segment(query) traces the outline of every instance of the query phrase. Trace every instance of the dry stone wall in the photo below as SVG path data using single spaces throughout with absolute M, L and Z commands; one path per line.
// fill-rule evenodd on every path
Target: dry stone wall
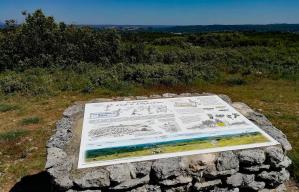
M 139 192 L 178 192 L 199 191 L 222 192 L 254 191 L 265 192 L 277 192 L 286 191 L 284 183 L 289 179 L 290 175 L 287 169 L 291 165 L 291 160 L 286 156 L 286 152 L 291 150 L 291 146 L 286 137 L 281 131 L 273 126 L 265 116 L 260 113 L 254 111 L 245 104 L 240 102 L 232 103 L 229 97 L 223 95 L 219 95 L 224 100 L 235 108 L 245 116 L 259 126 L 281 144 L 276 146 L 234 151 L 230 151 L 164 159 L 91 168 L 81 169 L 77 168 L 84 103 L 77 103 L 65 110 L 62 119 L 57 122 L 57 128 L 55 133 L 50 139 L 47 145 L 47 155 L 46 170 L 51 176 L 53 184 L 53 191 L 60 191 L 75 192 L 79 191 L 90 192 L 122 191 Z M 126 97 L 110 99 L 97 99 L 90 102 L 102 102 L 116 100 L 124 100 L 169 97 L 194 96 L 203 95 L 186 93 L 178 95 L 169 93 L 161 95 L 153 95 L 149 97 Z

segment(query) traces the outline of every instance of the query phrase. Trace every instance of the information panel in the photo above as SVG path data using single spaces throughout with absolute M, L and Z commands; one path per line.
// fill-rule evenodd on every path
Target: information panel
M 279 144 L 276 141 L 219 97 L 215 95 L 208 96 L 185 97 L 143 100 L 119 101 L 86 104 L 85 108 L 79 159 L 78 168 L 82 168 L 115 164 L 156 159 L 222 151 L 259 147 Z

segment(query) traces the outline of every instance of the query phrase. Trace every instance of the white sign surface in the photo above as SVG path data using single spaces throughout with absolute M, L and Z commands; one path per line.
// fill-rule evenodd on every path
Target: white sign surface
M 79 159 L 78 168 L 82 168 L 148 160 L 171 157 L 240 149 L 258 147 L 279 144 L 258 127 L 217 96 L 208 96 L 185 97 L 143 100 L 120 101 L 86 104 L 85 108 Z

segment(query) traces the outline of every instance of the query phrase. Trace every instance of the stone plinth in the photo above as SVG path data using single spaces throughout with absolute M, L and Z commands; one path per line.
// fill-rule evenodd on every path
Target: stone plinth
M 103 191 L 160 192 L 200 191 L 223 192 L 228 191 L 232 192 L 243 191 L 259 191 L 264 192 L 285 191 L 285 187 L 283 183 L 288 180 L 290 175 L 287 169 L 291 165 L 291 160 L 286 156 L 286 152 L 291 149 L 291 145 L 287 140 L 285 135 L 271 124 L 264 115 L 254 111 L 245 104 L 240 102 L 232 103 L 229 97 L 223 95 L 219 95 L 224 100 L 250 120 L 252 121 L 280 143 L 280 145 L 260 148 L 197 155 L 139 162 L 82 169 L 77 169 L 84 108 L 84 103 L 77 103 L 65 110 L 62 119 L 58 121 L 56 133 L 50 139 L 47 145 L 47 154 L 46 171 L 51 175 L 54 187 L 56 191 L 92 191 L 96 192 Z M 162 95 L 153 95 L 149 97 L 128 97 L 109 99 L 96 99 L 90 102 L 103 102 L 117 100 L 126 100 L 168 97 L 193 96 L 198 96 L 204 94 L 193 94 L 187 93 L 179 95 L 167 93 Z

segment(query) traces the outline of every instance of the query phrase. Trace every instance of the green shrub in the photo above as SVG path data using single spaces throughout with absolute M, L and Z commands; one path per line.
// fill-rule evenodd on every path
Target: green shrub
M 20 93 L 26 95 L 50 95 L 54 93 L 54 84 L 55 84 L 53 76 L 47 69 L 36 68 L 32 68 L 22 72 L 15 72 L 9 71 L 1 74 L 0 77 L 0 91 L 5 94 Z
M 15 72 L 7 72 L 9 73 L 5 73 L 1 74 L 0 79 L 0 88 L 2 92 L 6 94 L 18 92 L 23 90 L 26 89 L 24 84 L 20 75 L 19 75 Z
M 120 74 L 114 73 L 113 71 L 109 70 L 98 70 L 93 73 L 89 74 L 91 81 L 94 85 L 98 87 L 113 88 L 119 84 L 120 82 L 119 78 Z

